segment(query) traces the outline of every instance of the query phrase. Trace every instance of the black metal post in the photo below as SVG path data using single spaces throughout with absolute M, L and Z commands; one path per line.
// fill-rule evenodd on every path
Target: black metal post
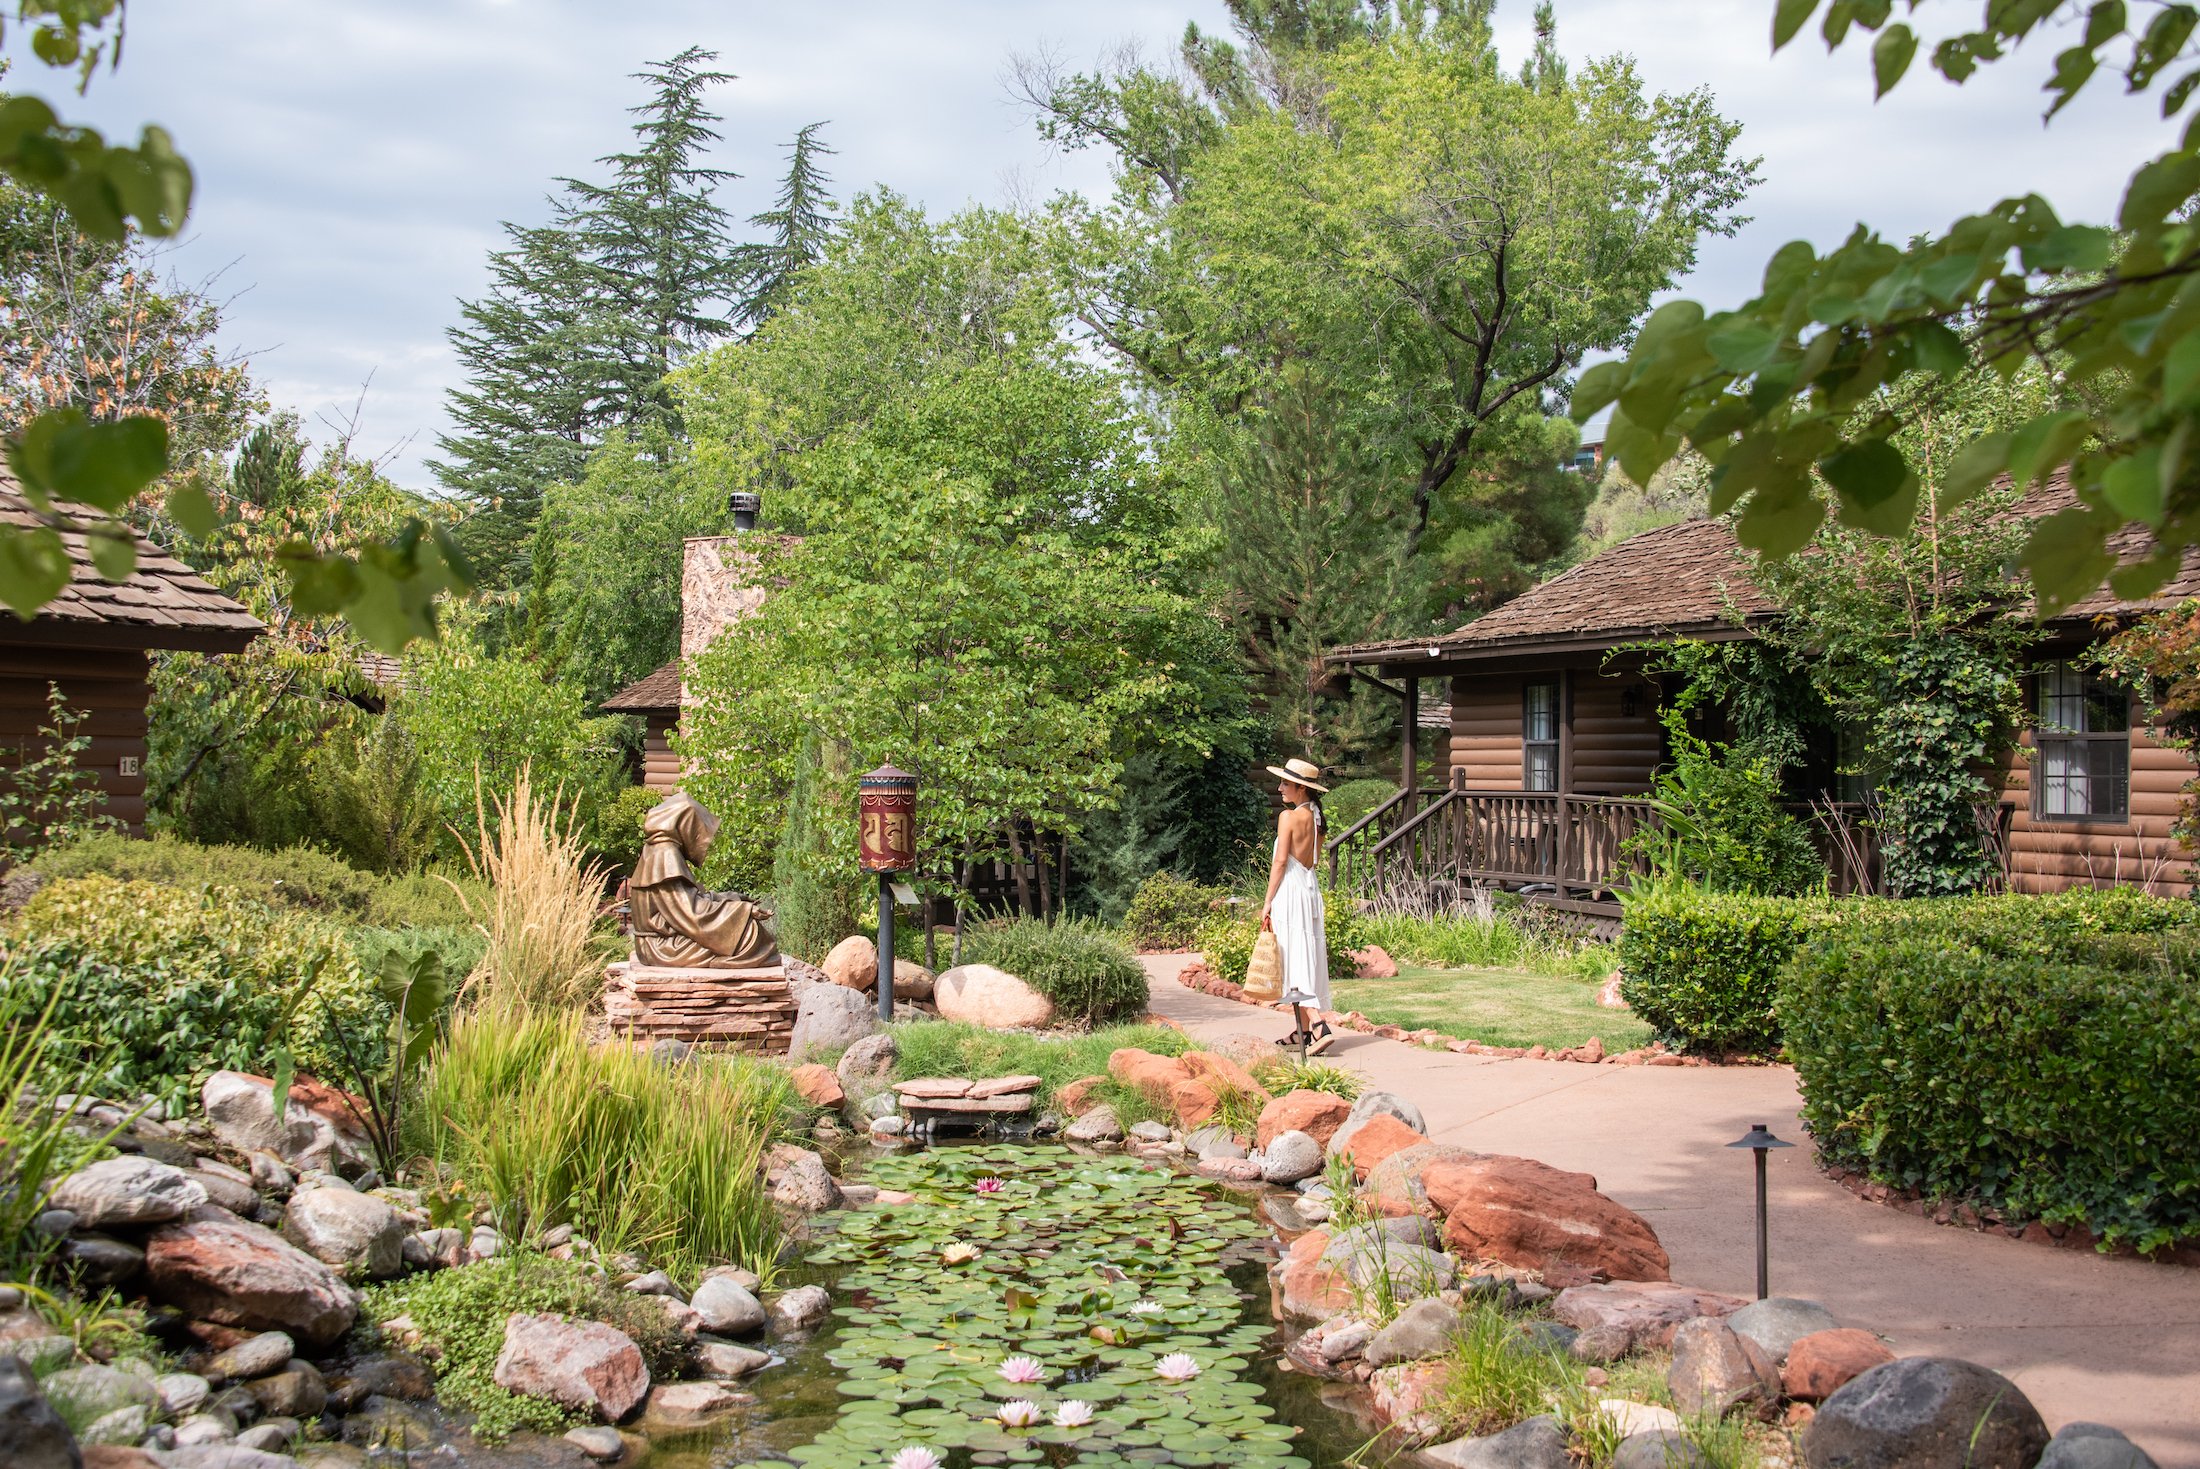
M 878 1014 L 881 1022 L 890 1022 L 893 1014 L 893 988 L 895 963 L 894 936 L 894 899 L 891 874 L 881 873 L 878 878 L 879 920 L 877 988 L 878 992 Z
M 1769 1296 L 1769 1238 L 1767 1192 L 1767 1150 L 1762 1147 L 1754 1148 L 1756 1193 L 1757 1271 L 1757 1298 L 1762 1301 Z

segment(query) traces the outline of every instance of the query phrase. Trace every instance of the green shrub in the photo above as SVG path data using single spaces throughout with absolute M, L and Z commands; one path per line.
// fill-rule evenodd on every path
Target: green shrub
M 645 786 L 630 786 L 622 789 L 605 801 L 599 812 L 596 840 L 597 852 L 608 864 L 622 872 L 630 872 L 638 859 L 643 843 L 642 820 L 665 799 L 665 793 Z
M 456 926 L 469 922 L 454 883 L 470 889 L 473 880 L 434 872 L 381 875 L 360 871 L 334 856 L 303 846 L 277 852 L 242 846 L 201 845 L 165 833 L 142 839 L 103 833 L 42 852 L 30 865 L 49 881 L 96 874 L 186 888 L 213 885 L 231 888 L 268 905 L 328 915 L 379 927 Z
M 1154 873 L 1141 884 L 1125 912 L 1121 925 L 1125 938 L 1139 950 L 1180 950 L 1193 947 L 1200 930 L 1218 904 L 1228 899 L 1223 889 L 1207 886 L 1166 871 Z
M 993 965 L 1019 977 L 1053 1002 L 1059 1020 L 1097 1024 L 1143 1013 L 1149 998 L 1146 972 L 1115 932 L 1095 922 L 1073 919 L 1052 922 L 1031 918 L 1021 918 L 980 927 L 966 946 L 966 960 Z
M 1799 949 L 1779 983 L 1778 1011 L 1806 1099 L 1805 1117 L 1825 1159 L 1934 1198 L 1975 1200 L 2016 1217 L 2085 1224 L 2103 1238 L 2147 1249 L 2200 1233 L 2200 930 L 2193 906 L 2123 894 L 2071 893 L 2051 898 L 1995 897 L 1873 905 Z
M 1745 743 L 1716 747 L 1689 731 L 1685 710 L 1675 705 L 1661 715 L 1672 760 L 1655 775 L 1653 797 L 1660 821 L 1642 828 L 1622 846 L 1625 853 L 1646 859 L 1652 872 L 1666 879 L 1684 879 L 1718 891 L 1795 895 L 1824 887 L 1825 868 L 1801 822 L 1785 809 L 1780 760 L 1773 750 Z
M 423 952 L 434 952 L 440 958 L 444 972 L 455 981 L 461 981 L 477 967 L 486 950 L 487 939 L 479 928 L 450 926 L 391 928 L 359 926 L 348 929 L 347 938 L 364 971 L 371 975 L 379 972 L 386 956 L 394 952 L 408 968 Z
M 684 1375 L 689 1344 L 654 1300 L 615 1288 L 577 1263 L 517 1251 L 453 1270 L 418 1275 L 367 1291 L 365 1318 L 377 1321 L 407 1315 L 421 1335 L 423 1348 L 437 1361 L 437 1394 L 440 1402 L 476 1413 L 475 1436 L 494 1443 L 523 1428 L 554 1434 L 577 1420 L 548 1399 L 519 1396 L 493 1383 L 493 1367 L 502 1347 L 508 1317 L 516 1313 L 546 1313 L 602 1322 L 624 1332 L 640 1348 L 654 1380 L 670 1380 Z
M 273 1048 L 287 1036 L 299 1070 L 339 1079 L 344 1073 L 329 1027 L 341 1026 L 365 1059 L 380 1059 L 390 1012 L 339 925 L 309 915 L 272 909 L 230 888 L 191 889 L 86 876 L 49 884 L 32 898 L 0 940 L 14 964 L 4 981 L 41 1004 L 58 989 L 61 995 L 52 1020 L 52 1045 L 106 1056 L 98 1085 L 120 1098 L 149 1093 L 178 1108 L 214 1069 L 264 1071 Z
M 1399 792 L 1400 787 L 1390 781 L 1376 778 L 1363 778 L 1342 783 L 1332 790 L 1322 801 L 1326 840 L 1340 834 Z
M 1198 933 L 1198 946 L 1210 969 L 1219 977 L 1242 985 L 1259 930 L 1258 901 L 1217 912 Z M 1325 902 L 1324 929 L 1330 979 L 1349 978 L 1357 972 L 1350 951 L 1365 947 L 1369 940 L 1366 923 L 1351 900 L 1333 895 Z
M 1701 1052 L 1767 1052 L 1778 1044 L 1780 1029 L 1774 1012 L 1778 973 L 1800 943 L 1844 907 L 1830 901 L 1707 892 L 1682 884 L 1655 884 L 1643 888 L 1627 903 L 1619 947 L 1622 999 L 1662 1037 L 1686 1050 Z

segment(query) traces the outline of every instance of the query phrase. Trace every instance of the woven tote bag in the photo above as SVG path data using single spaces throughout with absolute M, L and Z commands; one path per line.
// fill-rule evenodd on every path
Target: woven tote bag
M 1248 964 L 1243 996 L 1246 1001 L 1257 1003 L 1271 1003 L 1279 1000 L 1283 992 L 1284 966 L 1280 946 L 1273 932 L 1265 929 L 1259 933 Z

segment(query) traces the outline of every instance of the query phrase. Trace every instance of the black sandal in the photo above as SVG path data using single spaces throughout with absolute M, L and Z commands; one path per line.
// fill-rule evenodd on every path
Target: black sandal
M 1297 1048 L 1306 1043 L 1310 1038 L 1309 1033 L 1296 1030 L 1285 1037 L 1277 1039 L 1274 1043 L 1277 1047 L 1289 1049 Z
M 1309 1033 L 1309 1042 L 1306 1048 L 1308 1055 L 1317 1055 L 1326 1052 L 1337 1038 L 1330 1025 L 1326 1021 L 1318 1022 L 1313 1031 Z

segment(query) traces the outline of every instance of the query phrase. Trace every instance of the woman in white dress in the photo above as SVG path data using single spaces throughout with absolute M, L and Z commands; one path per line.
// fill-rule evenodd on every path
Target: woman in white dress
M 1283 960 L 1284 984 L 1279 1003 L 1291 1005 L 1295 1031 L 1277 1044 L 1289 1047 L 1304 1046 L 1309 1053 L 1324 1053 L 1336 1039 L 1322 1013 L 1331 1007 L 1323 903 L 1316 875 L 1322 824 L 1316 793 L 1326 793 L 1319 766 L 1297 758 L 1267 769 L 1278 778 L 1286 809 L 1280 815 L 1261 927 L 1275 933 Z

